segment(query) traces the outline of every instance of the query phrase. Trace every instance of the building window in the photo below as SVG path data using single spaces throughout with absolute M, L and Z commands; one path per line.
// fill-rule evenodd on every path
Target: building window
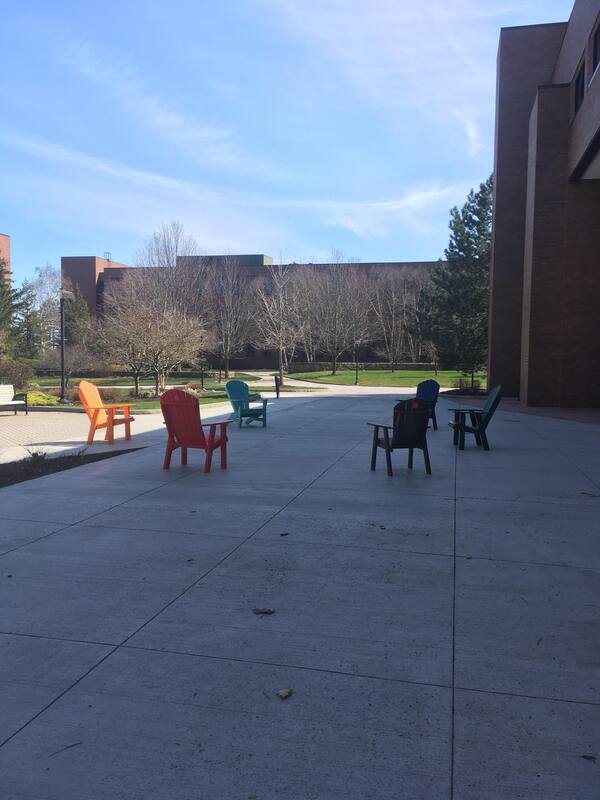
M 594 73 L 600 63 L 600 24 L 596 30 L 593 37 L 592 52 L 592 73 Z
M 574 92 L 574 111 L 577 112 L 583 101 L 585 89 L 585 63 L 582 63 L 575 77 Z

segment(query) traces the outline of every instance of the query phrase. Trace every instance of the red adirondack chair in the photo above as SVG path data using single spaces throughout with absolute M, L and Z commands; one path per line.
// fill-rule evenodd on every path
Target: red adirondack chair
M 213 452 L 220 449 L 220 465 L 222 470 L 227 468 L 227 426 L 231 421 L 203 424 L 201 422 L 198 399 L 188 392 L 178 389 L 171 389 L 162 394 L 160 401 L 161 408 L 168 432 L 168 440 L 163 465 L 163 469 L 169 469 L 172 453 L 176 448 L 181 448 L 181 465 L 187 465 L 187 448 L 205 449 L 204 473 L 210 472 Z M 207 437 L 204 432 L 205 427 L 209 428 Z

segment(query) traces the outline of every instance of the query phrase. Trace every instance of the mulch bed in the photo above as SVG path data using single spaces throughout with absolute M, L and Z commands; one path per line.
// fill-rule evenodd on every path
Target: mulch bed
M 85 454 L 77 454 L 53 457 L 49 457 L 44 454 L 33 454 L 29 457 L 15 462 L 0 464 L 0 488 L 25 481 L 99 461 L 130 453 L 143 448 L 133 448 L 109 453 Z

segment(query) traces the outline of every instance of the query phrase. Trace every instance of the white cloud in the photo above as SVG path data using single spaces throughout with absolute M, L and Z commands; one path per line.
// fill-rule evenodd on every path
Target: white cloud
M 79 75 L 97 87 L 105 91 L 119 102 L 124 112 L 134 116 L 148 129 L 183 152 L 201 165 L 221 169 L 233 170 L 238 174 L 260 174 L 271 177 L 279 174 L 279 170 L 273 165 L 243 153 L 232 130 L 226 127 L 204 121 L 193 115 L 181 112 L 148 85 L 139 75 L 134 67 L 123 60 L 112 60 L 102 53 L 90 42 L 69 45 L 62 55 L 63 60 L 77 71 Z
M 424 237 L 435 232 L 439 225 L 440 214 L 447 214 L 449 208 L 460 200 L 468 190 L 465 186 L 450 185 L 445 187 L 433 186 L 413 187 L 392 200 L 368 202 L 344 202 L 340 201 L 316 204 L 324 213 L 322 218 L 324 223 L 331 226 L 343 228 L 362 238 L 383 237 L 396 232 L 399 227 L 405 227 Z
M 499 29 L 508 14 L 516 8 L 492 6 L 479 0 L 432 0 L 426 3 L 409 3 L 404 0 L 379 0 L 375 3 L 356 0 L 263 0 L 275 14 L 283 14 L 288 27 L 327 62 L 358 92 L 378 108 L 391 115 L 398 127 L 403 125 L 407 115 L 420 117 L 424 124 L 442 125 L 455 138 L 462 138 L 464 150 L 475 160 L 491 152 L 493 110 L 495 91 L 495 57 Z
M 431 184 L 409 187 L 392 199 L 357 201 L 340 198 L 287 198 L 247 191 L 243 192 L 216 188 L 196 182 L 177 179 L 151 171 L 139 170 L 111 160 L 87 155 L 75 150 L 0 129 L 0 140 L 14 149 L 60 168 L 47 174 L 30 172 L 28 180 L 28 190 L 32 197 L 53 197 L 52 210 L 72 227 L 120 231 L 125 234 L 144 236 L 167 219 L 178 219 L 192 232 L 207 250 L 228 252 L 273 249 L 283 249 L 297 259 L 298 253 L 307 251 L 306 243 L 298 242 L 288 228 L 294 220 L 291 212 L 314 223 L 347 231 L 362 239 L 379 238 L 397 234 L 399 229 L 406 229 L 424 238 L 434 234 L 451 206 L 462 201 L 468 190 L 468 185 L 441 185 Z M 25 185 L 23 178 L 20 182 L 21 191 Z

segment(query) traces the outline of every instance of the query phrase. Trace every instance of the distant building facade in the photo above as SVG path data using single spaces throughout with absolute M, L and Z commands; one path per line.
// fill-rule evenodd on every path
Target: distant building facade
M 86 300 L 92 316 L 96 316 L 102 311 L 104 296 L 109 286 L 123 279 L 130 266 L 94 256 L 78 256 L 76 257 L 62 257 L 61 262 L 61 274 L 63 281 L 67 281 L 74 287 L 78 287 Z M 273 258 L 263 254 L 247 254 L 245 255 L 215 255 L 178 257 L 178 262 L 200 268 L 204 263 L 224 268 L 237 267 L 244 270 L 251 279 L 263 276 L 267 267 L 273 265 Z M 342 264 L 345 268 L 369 271 L 378 268 L 406 272 L 430 271 L 438 262 L 354 262 Z M 311 263 L 301 264 L 293 263 L 286 266 L 296 269 L 311 268 L 320 268 L 325 269 L 335 265 L 326 263 Z
M 10 254 L 10 235 L 0 233 L 0 261 L 4 263 L 5 274 L 4 275 L 6 281 L 10 281 L 11 277 Z
M 524 404 L 536 406 L 600 407 L 600 0 L 576 0 L 569 22 L 502 29 L 498 52 L 490 315 L 489 384 L 502 383 L 505 395 L 519 396 Z

